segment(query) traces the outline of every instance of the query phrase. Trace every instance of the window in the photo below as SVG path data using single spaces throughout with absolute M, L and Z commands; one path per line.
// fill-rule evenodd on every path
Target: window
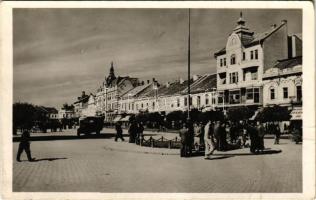
M 222 68 L 223 64 L 223 59 L 220 59 L 220 65 Z
M 229 91 L 229 103 L 232 104 L 239 104 L 240 102 L 240 90 L 235 90 L 237 91 Z
M 129 111 L 131 108 L 130 109 L 131 105 L 129 102 L 128 109 Z
M 197 96 L 197 107 L 200 107 L 201 103 L 201 97 L 199 96 Z
M 132 103 L 132 110 L 134 110 L 134 103 Z
M 243 55 L 242 59 L 245 60 L 246 58 L 246 54 L 247 53 L 243 52 Z
M 254 52 L 253 51 L 249 52 L 251 53 L 250 59 L 253 60 L 254 58 Z
M 253 100 L 254 103 L 259 103 L 259 99 L 260 95 L 259 92 L 259 88 L 247 88 L 246 91 L 246 99 L 249 100 Z
M 212 104 L 216 104 L 216 99 L 213 95 L 212 98 Z
M 296 91 L 297 101 L 301 101 L 302 99 L 302 90 L 301 86 L 296 86 Z
M 152 105 L 153 109 L 155 109 L 155 102 L 153 102 Z
M 180 100 L 181 99 L 177 98 L 177 107 L 180 107 Z
M 218 104 L 220 104 L 224 102 L 224 93 L 223 92 L 219 92 L 218 97 Z
M 189 100 L 189 104 L 192 105 L 192 97 L 190 95 Z
M 238 81 L 238 72 L 234 72 L 229 74 L 230 80 L 230 84 L 237 83 Z
M 223 61 L 223 66 L 226 66 L 226 58 L 224 58 Z
M 275 90 L 276 89 L 272 88 L 270 90 L 270 99 L 273 100 L 275 99 Z
M 207 94 L 205 94 L 205 104 L 208 105 L 209 103 L 209 95 Z
M 143 103 L 141 103 L 141 108 L 143 108 Z
M 184 106 L 187 106 L 188 102 L 187 101 L 187 97 L 185 97 L 184 100 Z
M 136 104 L 136 110 L 138 110 L 138 104 Z
M 258 59 L 258 50 L 255 50 L 255 59 Z
M 232 56 L 231 54 L 231 58 L 230 63 L 232 65 L 236 64 L 236 57 L 234 53 Z
M 288 98 L 288 89 L 289 88 L 285 87 L 283 89 L 283 98 L 286 99 Z

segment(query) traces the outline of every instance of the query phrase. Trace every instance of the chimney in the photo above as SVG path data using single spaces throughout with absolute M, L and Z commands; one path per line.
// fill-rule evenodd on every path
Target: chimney
M 183 84 L 184 82 L 184 81 L 181 77 L 179 80 L 180 84 Z
M 282 20 L 281 21 L 282 24 L 286 24 L 287 22 L 288 21 L 284 19 Z
M 195 81 L 200 77 L 198 75 L 193 75 L 193 81 Z
M 147 80 L 147 84 L 151 83 L 150 82 L 150 80 Z
M 85 91 L 82 91 L 82 97 L 85 96 Z
M 276 24 L 272 24 L 271 27 L 272 29 L 273 27 L 273 29 L 277 27 L 277 25 Z
M 155 78 L 152 78 L 152 81 L 155 82 L 156 82 Z

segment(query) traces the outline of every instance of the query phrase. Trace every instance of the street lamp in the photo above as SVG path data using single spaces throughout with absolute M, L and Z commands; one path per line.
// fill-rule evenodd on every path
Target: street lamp
M 189 7 L 188 20 L 188 95 L 187 93 L 188 97 L 188 106 L 187 119 L 189 122 L 190 118 L 190 102 L 191 104 L 190 97 L 190 9 Z

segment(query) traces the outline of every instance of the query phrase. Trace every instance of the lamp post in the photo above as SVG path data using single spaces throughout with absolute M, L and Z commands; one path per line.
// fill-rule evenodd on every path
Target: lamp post
M 187 93 L 188 97 L 188 106 L 187 119 L 189 122 L 190 118 L 190 102 L 191 104 L 190 97 L 190 9 L 189 7 L 188 18 L 188 95 Z

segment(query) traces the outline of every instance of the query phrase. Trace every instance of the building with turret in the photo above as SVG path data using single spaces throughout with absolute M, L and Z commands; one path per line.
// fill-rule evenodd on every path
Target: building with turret
M 265 72 L 277 65 L 280 60 L 286 60 L 301 56 L 302 43 L 300 39 L 294 35 L 291 36 L 288 34 L 287 21 L 283 19 L 279 25 L 274 24 L 263 33 L 255 33 L 248 28 L 241 12 L 237 25 L 227 39 L 225 47 L 214 53 L 214 55 L 217 61 L 217 79 L 218 107 L 222 108 L 236 106 L 251 106 L 255 108 L 263 106 L 264 96 L 269 95 L 264 93 L 263 86 L 264 85 L 263 76 Z

